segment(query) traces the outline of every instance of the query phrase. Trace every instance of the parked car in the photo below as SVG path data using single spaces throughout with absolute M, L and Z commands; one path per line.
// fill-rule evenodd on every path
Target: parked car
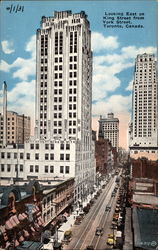
M 112 234 L 108 234 L 107 243 L 109 245 L 115 245 L 116 244 L 116 240 L 114 235 Z
M 115 212 L 117 213 L 121 210 L 119 208 L 115 208 Z
M 90 208 L 90 204 L 89 203 L 83 208 L 83 212 L 87 214 L 89 212 Z
M 103 234 L 103 228 L 97 227 L 96 230 L 95 235 L 98 236 L 102 236 Z
M 72 236 L 72 231 L 70 230 L 68 230 L 64 232 L 64 240 L 70 240 Z
M 81 217 L 83 216 L 77 216 L 74 223 L 75 225 L 79 225 L 81 222 L 83 218 Z
M 112 229 L 116 229 L 117 231 L 117 224 L 113 224 L 113 222 L 110 228 Z
M 115 195 L 115 192 L 112 192 L 111 197 L 115 197 L 116 193 Z

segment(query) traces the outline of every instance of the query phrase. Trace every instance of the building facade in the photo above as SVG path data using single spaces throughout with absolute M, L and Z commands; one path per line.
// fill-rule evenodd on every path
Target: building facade
M 31 179 L 37 178 L 42 179 L 48 179 L 54 177 L 75 177 L 75 189 L 74 196 L 76 201 L 83 198 L 86 192 L 87 196 L 92 191 L 95 181 L 95 175 L 96 171 L 94 149 L 94 141 L 92 141 L 91 116 L 92 88 L 92 63 L 91 40 L 91 33 L 86 14 L 82 11 L 76 14 L 72 14 L 71 11 L 62 11 L 60 12 L 55 12 L 53 17 L 42 17 L 41 24 L 41 29 L 37 29 L 37 62 L 36 90 L 35 127 L 35 136 L 24 143 L 24 147 L 17 145 L 1 149 L 2 161 L 1 166 L 2 172 L 1 179 L 13 177 L 12 179 L 16 178 Z
M 107 118 L 102 118 L 102 116 L 100 116 L 100 120 L 98 121 L 99 123 L 99 129 L 104 136 L 104 139 L 109 139 L 109 140 L 112 144 L 113 147 L 117 147 L 116 148 L 118 151 L 119 143 L 119 119 L 114 117 L 114 114 L 112 113 L 108 113 Z
M 6 127 L 6 137 L 7 144 L 24 144 L 24 141 L 29 139 L 28 138 L 30 137 L 31 125 L 31 121 L 29 116 L 21 115 L 13 111 L 7 111 L 6 114 L 7 118 Z M 4 128 L 4 117 L 1 113 L 0 115 L 0 145 L 2 146 L 4 139 L 5 134 L 4 133 L 5 129 Z
M 145 54 L 147 53 L 137 56 L 135 63 L 135 67 L 133 87 L 133 91 L 132 114 L 132 123 L 130 126 L 130 152 L 132 157 L 144 156 L 151 159 L 154 159 L 158 152 L 158 113 L 157 90 L 156 67 L 156 63 L 155 56 L 151 54 Z
M 112 147 L 111 142 L 107 139 L 102 138 L 104 137 L 99 137 L 97 141 L 95 143 L 95 148 L 96 166 L 96 171 L 100 173 L 101 175 L 105 177 L 106 175 L 110 174 L 116 170 L 118 166 L 117 161 L 117 153 L 116 148 Z

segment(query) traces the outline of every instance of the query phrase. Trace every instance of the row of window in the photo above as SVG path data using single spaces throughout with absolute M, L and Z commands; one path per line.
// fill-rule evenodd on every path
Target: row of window
M 1 168 L 0 166 L 1 172 L 11 172 L 11 166 L 12 165 L 8 164 L 7 165 L 1 164 Z M 70 166 L 60 166 L 60 173 L 70 174 L 68 173 L 70 173 Z M 54 173 L 54 166 L 50 166 L 46 165 L 44 167 L 44 172 L 47 173 Z M 37 165 L 33 166 L 35 165 L 30 165 L 30 173 L 34 173 L 32 172 L 38 173 L 39 171 L 39 166 Z M 15 165 L 15 172 L 19 172 L 17 171 L 23 172 L 24 168 L 23 169 L 23 165 Z
M 54 153 L 49 153 L 51 154 L 46 153 L 44 156 L 45 160 L 54 160 Z M 70 154 L 67 154 L 63 155 L 65 154 L 60 154 L 60 160 L 70 160 Z M 40 154 L 39 153 L 35 153 L 35 160 L 39 160 L 40 157 L 39 156 Z M 29 160 L 30 160 L 30 153 L 26 153 L 26 159 Z M 1 152 L 1 158 L 4 159 L 5 157 L 5 153 L 3 152 Z M 11 157 L 11 153 L 7 153 L 7 159 L 10 159 Z M 24 154 L 22 153 L 20 153 L 20 159 L 24 159 Z M 17 159 L 18 155 L 17 153 L 14 153 L 14 159 Z M 63 147 L 62 149 L 64 149 Z
M 1 172 L 11 172 L 11 165 L 9 164 L 6 165 L 2 164 L 1 165 Z M 16 165 L 15 166 L 15 172 L 19 172 L 17 171 L 23 172 L 23 165 L 18 165 L 20 166 Z
M 68 174 L 70 173 L 70 166 L 60 166 L 60 173 L 61 173 L 65 174 L 63 173 Z M 44 167 L 44 172 L 47 173 L 54 173 L 54 166 L 50 166 L 46 165 Z M 37 165 L 33 166 L 35 165 L 30 165 L 30 173 L 34 173 L 32 172 L 38 173 L 39 171 L 39 166 Z

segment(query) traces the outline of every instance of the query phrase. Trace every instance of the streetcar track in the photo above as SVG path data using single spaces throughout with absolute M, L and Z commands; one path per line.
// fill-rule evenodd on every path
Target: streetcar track
M 107 211 L 110 212 L 108 213 L 107 212 L 103 223 L 103 228 L 105 228 L 106 223 L 108 219 L 108 214 L 111 214 L 110 213 L 111 211 Z M 96 243 L 94 247 L 94 249 L 97 249 L 95 250 L 100 249 L 96 247 L 99 245 L 100 239 L 102 236 L 99 236 Z M 114 198 L 111 203 L 110 201 L 110 206 L 112 207 L 115 200 Z M 104 234 L 103 235 L 104 237 Z M 92 240 L 92 242 L 93 242 L 93 241 Z

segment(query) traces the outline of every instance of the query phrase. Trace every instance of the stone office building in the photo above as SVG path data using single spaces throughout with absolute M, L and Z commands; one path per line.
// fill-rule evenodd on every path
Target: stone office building
M 133 86 L 132 116 L 132 120 L 130 124 L 129 133 L 129 143 L 130 153 L 131 157 L 136 159 L 140 157 L 145 157 L 151 160 L 157 160 L 158 150 L 158 104 L 157 89 L 156 66 L 156 62 L 154 54 L 149 54 L 143 53 L 145 54 L 138 55 L 135 61 L 135 68 Z

